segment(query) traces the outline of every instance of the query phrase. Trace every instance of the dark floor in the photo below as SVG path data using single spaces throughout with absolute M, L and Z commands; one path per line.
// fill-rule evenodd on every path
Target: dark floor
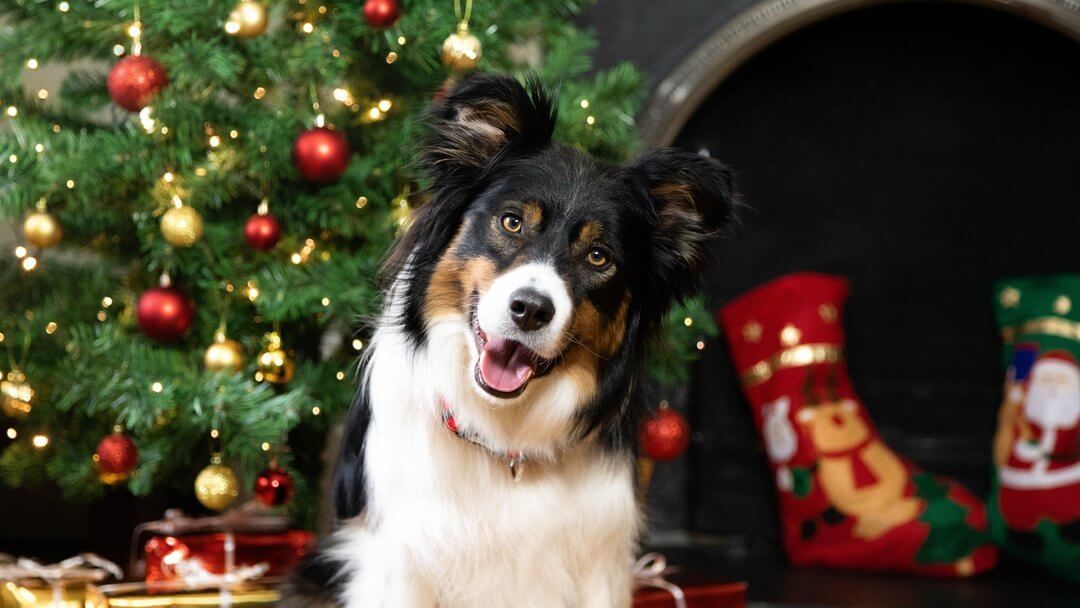
M 1005 559 L 997 569 L 976 578 L 963 580 L 931 579 L 899 574 L 883 574 L 792 568 L 776 555 L 749 556 L 739 544 L 704 546 L 660 546 L 654 548 L 667 556 L 669 564 L 676 564 L 689 573 L 700 574 L 723 581 L 745 581 L 749 583 L 748 598 L 751 607 L 835 607 L 890 608 L 928 607 L 937 608 L 967 607 L 990 608 L 1062 608 L 1080 606 L 1080 588 Z

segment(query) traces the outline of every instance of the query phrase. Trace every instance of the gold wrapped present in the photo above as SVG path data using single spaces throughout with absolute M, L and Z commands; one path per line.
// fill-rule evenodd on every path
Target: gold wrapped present
M 91 586 L 88 590 L 85 608 L 163 608 L 199 606 L 205 607 L 252 608 L 273 606 L 281 597 L 277 589 L 282 581 L 276 578 L 266 578 L 255 581 L 247 581 L 212 587 L 192 587 L 181 582 L 139 583 L 126 583 L 96 586 Z
M 85 554 L 68 559 L 56 564 L 46 565 L 27 558 L 16 558 L 0 553 L 0 608 L 84 608 L 87 585 L 110 578 L 122 578 L 122 573 L 116 565 L 93 554 Z

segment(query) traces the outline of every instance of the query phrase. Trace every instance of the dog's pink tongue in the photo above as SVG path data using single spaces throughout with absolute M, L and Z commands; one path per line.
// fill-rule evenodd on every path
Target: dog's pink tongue
M 509 393 L 519 390 L 529 379 L 535 371 L 534 357 L 530 351 L 516 342 L 502 338 L 493 337 L 483 346 L 479 361 L 479 370 L 485 383 L 490 387 L 498 391 Z

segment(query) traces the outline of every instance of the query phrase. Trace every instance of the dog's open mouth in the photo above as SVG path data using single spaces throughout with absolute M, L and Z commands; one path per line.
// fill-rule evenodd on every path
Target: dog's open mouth
M 522 343 L 503 337 L 489 337 L 479 326 L 474 305 L 471 311 L 471 323 L 479 356 L 475 369 L 475 380 L 487 393 L 500 398 L 514 398 L 522 393 L 531 379 L 545 375 L 555 366 L 556 361 L 542 357 Z

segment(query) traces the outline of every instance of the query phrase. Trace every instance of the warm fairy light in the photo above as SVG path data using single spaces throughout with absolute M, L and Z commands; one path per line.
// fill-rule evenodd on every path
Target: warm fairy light
M 382 113 L 377 106 L 374 106 L 369 109 L 368 113 L 370 120 L 380 120 L 382 117 Z
M 684 318 L 683 323 L 686 327 L 689 327 L 693 325 L 693 319 L 688 316 Z
M 368 200 L 366 196 L 360 196 L 356 201 L 356 206 L 359 210 L 363 208 L 368 204 Z
M 153 110 L 149 105 L 140 110 L 138 115 L 140 123 L 146 133 L 154 133 L 156 122 L 153 116 Z
M 163 126 L 162 128 L 161 126 L 160 132 L 163 136 L 164 135 L 168 134 L 169 130 L 167 126 Z
M 379 110 L 383 112 L 387 112 L 391 109 L 392 105 L 391 100 L 387 99 L 383 99 L 378 102 L 377 106 Z
M 14 428 L 8 428 L 6 432 L 6 436 L 11 440 L 15 440 L 17 438 L 18 434 L 17 430 Z
M 338 371 L 335 376 L 337 380 L 341 381 L 345 379 L 345 373 L 342 371 Z
M 175 179 L 175 175 L 170 171 L 166 171 L 162 176 L 162 180 L 166 183 L 173 183 Z
M 156 381 L 151 384 L 151 388 L 152 392 L 157 393 L 161 393 L 163 390 L 163 385 L 160 381 Z
M 261 445 L 261 449 L 265 452 L 269 452 L 271 447 L 269 443 L 264 441 Z
M 341 54 L 339 50 L 337 49 L 333 49 L 331 55 L 336 58 L 340 57 Z
M 590 115 L 586 117 L 586 124 L 590 125 L 594 125 L 595 123 L 595 117 L 591 115 Z
M 315 116 L 315 125 L 320 128 L 324 127 L 326 123 L 325 118 L 325 114 L 320 113 Z
M 65 184 L 68 189 L 74 189 L 75 185 L 75 181 L 71 179 L 68 179 Z
M 137 21 L 131 24 L 127 29 L 127 33 L 131 38 L 135 39 L 140 37 L 142 33 L 141 30 L 141 22 Z
M 210 431 L 210 434 L 211 438 L 217 439 L 218 438 L 220 434 L 219 430 L 215 428 Z
M 306 34 L 311 34 L 314 30 L 314 24 L 310 22 L 306 22 L 302 24 L 301 30 Z
M 227 33 L 232 34 L 237 34 L 240 30 L 241 25 L 238 21 L 230 20 L 226 22 L 224 29 Z
M 27 251 L 26 247 L 20 245 L 15 248 L 14 252 L 17 258 L 22 258 L 27 255 Z
M 311 411 L 313 415 L 317 416 L 321 414 L 321 408 L 317 406 L 314 406 Z
M 99 322 L 103 322 L 107 319 L 107 315 L 105 311 L 103 310 L 99 310 L 96 317 Z
M 18 156 L 16 154 L 13 154 L 9 155 L 8 160 L 11 164 L 16 164 L 18 160 Z
M 298 253 L 293 253 L 290 257 L 291 262 L 296 265 L 299 265 L 302 261 L 302 256 Z
M 588 99 L 582 99 L 580 102 L 580 106 L 582 109 L 586 109 L 589 107 L 590 103 Z
M 59 12 L 66 13 L 70 10 L 70 6 L 68 2 L 62 1 L 57 4 L 57 9 Z
M 351 96 L 348 90 L 341 88 L 336 88 L 333 92 L 334 99 L 340 102 L 346 102 Z
M 317 10 L 319 14 L 326 14 L 327 10 L 328 10 L 326 6 L 324 5 L 320 5 Z
M 115 44 L 112 49 L 113 54 L 118 57 L 123 55 L 126 50 L 124 46 L 120 44 Z
M 253 93 L 253 97 L 257 100 L 261 99 L 265 96 L 266 92 L 265 88 L 261 86 L 258 86 Z
M 397 60 L 398 56 L 397 52 L 392 51 L 387 54 L 386 59 L 386 64 L 393 64 Z
M 249 301 L 253 302 L 260 296 L 260 291 L 254 282 L 255 281 L 248 281 L 244 291 L 245 296 L 249 299 Z
M 43 88 L 37 91 L 37 95 L 38 99 L 42 100 L 46 100 L 49 96 L 49 93 L 47 89 Z
M 225 287 L 225 291 L 228 293 L 232 293 L 235 289 L 234 285 L 230 282 L 226 282 Z
M 196 176 L 203 177 L 205 177 L 208 173 L 207 169 L 204 167 L 197 167 L 194 172 Z
M 107 296 L 102 299 L 101 303 L 103 307 L 109 307 L 113 304 L 113 299 Z
M 40 143 L 34 145 L 35 152 L 39 153 L 39 154 L 44 152 L 44 145 Z
M 363 349 L 364 344 L 362 340 L 358 339 L 354 339 L 352 342 L 352 348 L 357 351 L 359 351 Z
M 231 139 L 235 139 L 239 137 L 240 134 L 238 130 L 234 129 L 230 130 L 229 135 Z
M 17 107 L 13 106 L 9 106 L 5 111 L 7 116 L 12 117 L 16 117 L 18 113 Z
M 37 449 L 43 449 L 48 446 L 50 441 L 49 437 L 43 434 L 38 434 L 33 436 L 32 441 L 32 445 Z
M 324 296 L 321 300 L 321 304 L 325 307 L 329 306 L 331 302 L 330 298 Z
M 216 135 L 211 135 L 208 141 L 210 148 L 216 148 L 220 146 L 221 142 L 220 136 Z
M 32 256 L 28 256 L 22 260 L 22 266 L 23 270 L 28 272 L 33 270 L 37 267 L 38 263 L 36 258 Z
M 404 36 L 399 36 L 397 40 L 398 44 L 401 45 L 405 45 L 407 42 L 407 38 Z
M 706 345 L 704 341 L 701 340 L 697 341 L 696 346 L 697 350 L 704 350 Z
M 26 62 L 26 67 L 31 70 L 37 70 L 40 64 L 36 58 L 29 58 Z
M 1 343 L 5 340 L 5 336 L 2 331 L 1 333 L 0 331 L 0 343 Z
M 45 328 L 45 333 L 49 335 L 54 334 L 57 330 L 58 326 L 55 321 L 50 321 Z
M 52 131 L 55 133 L 59 133 L 61 129 L 61 127 L 58 123 L 54 123 L 52 126 Z

